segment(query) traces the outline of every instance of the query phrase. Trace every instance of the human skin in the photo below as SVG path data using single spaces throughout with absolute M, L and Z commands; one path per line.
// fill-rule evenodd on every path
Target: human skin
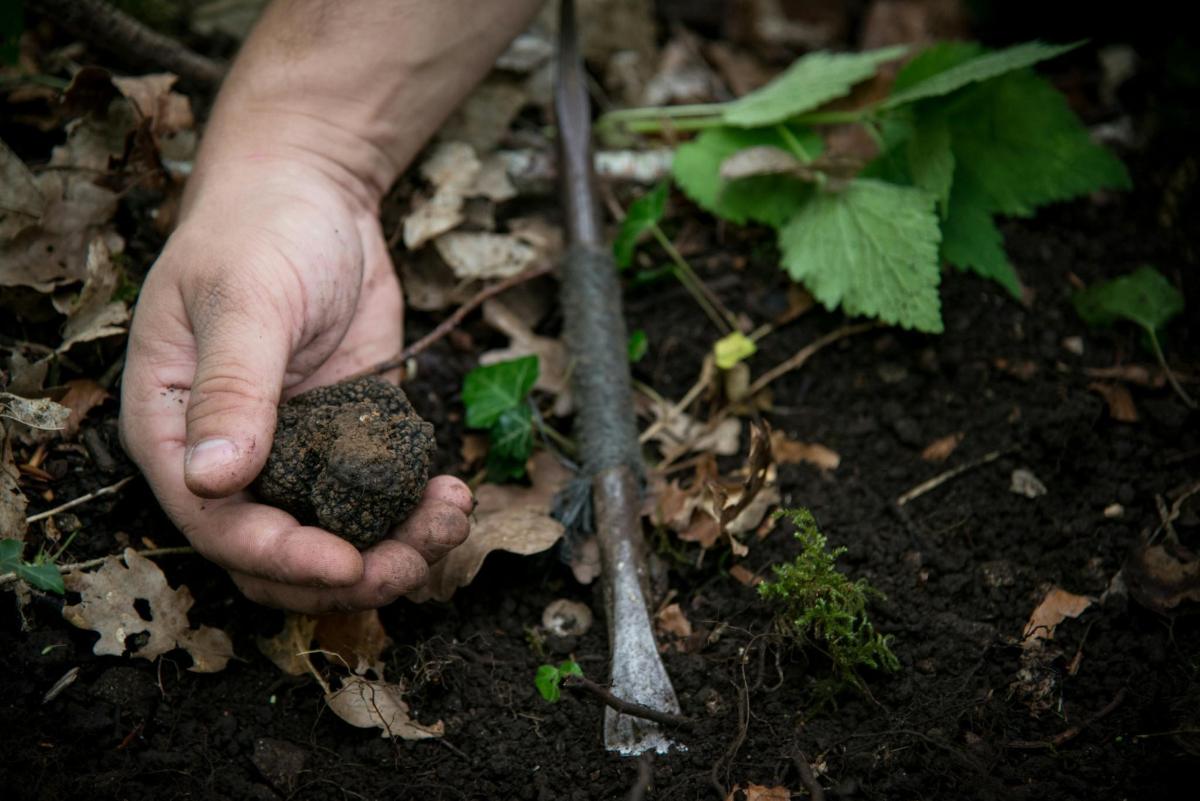
M 380 607 L 424 584 L 430 565 L 465 539 L 473 500 L 466 485 L 451 476 L 434 477 L 414 513 L 389 538 L 361 553 L 339 537 L 256 501 L 246 490 L 269 456 L 279 402 L 307 389 L 340 380 L 396 355 L 402 344 L 402 293 L 378 220 L 379 201 L 394 179 L 538 9 L 540 0 L 278 0 L 271 4 L 240 52 L 214 106 L 182 204 L 179 222 L 143 284 L 131 329 L 121 400 L 121 437 L 162 506 L 199 553 L 226 568 L 244 595 L 260 603 L 311 613 Z

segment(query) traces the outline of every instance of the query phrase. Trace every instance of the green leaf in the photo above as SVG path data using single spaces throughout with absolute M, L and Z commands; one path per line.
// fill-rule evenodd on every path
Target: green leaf
M 724 122 L 733 126 L 747 128 L 775 124 L 817 108 L 830 100 L 847 95 L 854 85 L 874 75 L 880 64 L 900 57 L 908 50 L 904 45 L 861 53 L 841 53 L 815 52 L 798 59 L 776 79 L 762 88 L 726 105 L 722 115 Z
M 1068 199 L 1102 188 L 1129 188 L 1129 176 L 1120 161 L 1095 143 L 1057 90 L 1029 71 L 1010 74 L 971 88 L 954 101 L 953 114 L 947 113 L 955 159 L 956 175 L 968 175 L 985 194 L 988 210 L 1013 215 L 1029 215 L 1039 205 Z
M 913 183 L 935 197 L 942 217 L 946 216 L 953 182 L 955 162 L 951 144 L 950 129 L 942 116 L 925 119 L 919 119 L 913 129 L 913 133 L 907 144 L 908 161 Z
M 665 211 L 669 185 L 666 181 L 639 198 L 631 204 L 614 240 L 613 248 L 616 265 L 622 269 L 630 266 L 638 238 L 661 220 Z
M 559 669 L 552 665 L 544 664 L 539 667 L 535 675 L 535 686 L 542 697 L 547 701 L 553 703 L 557 702 L 561 698 L 560 684 L 562 676 Z
M 465 375 L 463 390 L 463 400 L 467 413 L 467 426 L 473 428 L 487 428 L 493 425 L 504 412 L 514 408 L 522 403 L 536 382 L 539 371 L 538 356 L 532 355 L 476 369 Z
M 24 546 L 22 541 L 15 539 L 5 539 L 0 541 L 0 566 L 7 571 L 12 571 L 11 563 L 21 561 L 21 558 Z
M 812 186 L 794 177 L 785 175 L 767 175 L 728 181 L 720 176 L 721 165 L 730 156 L 743 149 L 759 146 L 777 147 L 790 152 L 794 150 L 777 126 L 758 129 L 716 128 L 705 131 L 676 150 L 672 166 L 673 176 L 684 193 L 702 208 L 726 220 L 739 224 L 755 221 L 778 227 L 788 220 L 812 195 Z M 814 158 L 822 152 L 823 140 L 812 129 L 800 126 L 788 126 L 787 131 L 799 144 L 809 158 Z
M 983 46 L 972 42 L 948 41 L 934 44 L 919 53 L 898 72 L 891 88 L 891 95 L 896 95 L 930 78 L 960 65 L 987 52 Z
M 648 339 L 646 333 L 643 329 L 638 329 L 629 334 L 627 349 L 629 361 L 633 363 L 639 362 L 644 358 L 648 351 Z
M 1072 299 L 1077 313 L 1090 326 L 1107 326 L 1121 319 L 1136 323 L 1152 335 L 1185 309 L 1184 296 L 1157 270 L 1149 266 L 1141 266 L 1134 272 L 1107 282 L 1089 287 L 1075 294 Z
M 574 676 L 581 677 L 584 675 L 582 669 L 578 663 L 572 660 L 568 660 L 560 663 L 558 670 L 561 677 Z
M 491 427 L 489 434 L 490 444 L 487 463 L 489 477 L 494 481 L 503 481 L 523 476 L 525 472 L 525 465 L 532 451 L 533 445 L 533 432 L 531 408 L 527 402 L 518 406 L 505 410 Z
M 1001 232 L 997 227 L 982 195 L 968 178 L 956 181 L 950 196 L 947 215 L 942 225 L 942 258 L 957 268 L 974 272 L 983 277 L 996 281 L 1018 300 L 1022 298 L 1022 288 L 1018 277 L 1007 257 Z
M 891 96 L 881 104 L 881 108 L 888 109 L 919 100 L 947 95 L 970 84 L 986 81 L 1004 74 L 1029 67 L 1036 63 L 1056 57 L 1082 45 L 1082 41 L 1066 45 L 1050 45 L 1035 41 L 980 55 L 929 75 L 920 81 L 898 90 L 894 87 Z
M 741 331 L 735 331 L 714 343 L 713 350 L 715 362 L 718 368 L 725 370 L 730 369 L 737 364 L 755 353 L 757 349 L 755 342 L 747 337 Z
M 794 279 L 803 282 L 817 300 L 831 310 L 840 304 L 847 314 L 875 316 L 889 323 L 933 333 L 942 331 L 938 285 L 940 278 L 938 252 L 940 234 L 933 196 L 919 189 L 897 186 L 874 180 L 860 178 L 838 193 L 820 193 L 780 230 L 779 241 L 785 267 Z
M 65 593 L 65 586 L 61 575 L 56 565 L 48 563 L 40 564 L 22 562 L 17 564 L 14 572 L 20 577 L 36 588 L 61 595 Z

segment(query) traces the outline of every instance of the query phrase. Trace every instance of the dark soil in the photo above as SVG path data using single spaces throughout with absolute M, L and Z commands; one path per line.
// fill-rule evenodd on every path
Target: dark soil
M 834 705 L 814 706 L 816 683 L 829 675 L 820 657 L 781 647 L 756 592 L 730 577 L 723 553 L 662 549 L 671 588 L 700 634 L 664 655 L 685 713 L 700 722 L 679 752 L 653 760 L 651 799 L 716 798 L 737 784 L 783 785 L 805 798 L 795 759 L 807 757 L 829 797 L 872 799 L 1182 799 L 1200 767 L 1200 628 L 1193 607 L 1163 618 L 1115 592 L 1063 625 L 1039 662 L 1022 664 L 1021 629 L 1049 586 L 1100 597 L 1140 539 L 1160 525 L 1158 501 L 1200 475 L 1200 425 L 1171 390 L 1129 386 L 1141 420 L 1114 423 L 1082 368 L 1151 361 L 1131 329 L 1088 333 L 1069 306 L 1073 276 L 1087 283 L 1153 262 L 1187 289 L 1189 310 L 1198 307 L 1196 231 L 1162 210 L 1196 208 L 1195 160 L 1166 147 L 1129 158 L 1137 190 L 1051 209 L 1006 227 L 1009 253 L 1034 295 L 1027 308 L 977 278 L 950 273 L 942 291 L 947 332 L 939 338 L 882 330 L 844 341 L 773 385 L 775 408 L 764 415 L 777 430 L 837 450 L 842 466 L 826 475 L 809 466 L 783 466 L 780 475 L 785 504 L 810 507 L 833 544 L 849 548 L 841 566 L 887 594 L 872 613 L 903 665 L 897 674 L 864 673 L 870 696 L 842 693 Z M 54 599 L 36 598 L 24 621 L 10 602 L 0 617 L 0 789 L 5 799 L 605 799 L 624 797 L 638 781 L 639 762 L 606 754 L 601 739 L 602 706 L 585 696 L 544 703 L 532 684 L 537 665 L 572 654 L 591 676 L 604 677 L 608 656 L 599 589 L 577 585 L 555 554 L 521 559 L 494 554 L 477 581 L 447 604 L 398 603 L 382 612 L 390 636 L 389 676 L 407 681 L 414 713 L 423 721 L 444 720 L 445 739 L 398 744 L 345 724 L 327 711 L 311 679 L 285 677 L 255 649 L 254 637 L 276 631 L 282 615 L 244 601 L 221 571 L 193 556 L 160 559 L 173 584 L 186 584 L 197 599 L 191 619 L 229 630 L 240 658 L 218 675 L 193 674 L 182 651 L 152 662 L 92 655 L 93 634 L 68 627 Z M 638 376 L 674 398 L 690 387 L 712 334 L 705 320 L 677 287 L 667 283 L 629 296 L 630 327 L 646 330 L 651 347 Z M 729 305 L 761 321 L 781 311 L 784 285 L 762 236 L 723 231 L 705 221 L 691 257 Z M 115 554 L 122 543 L 184 544 L 137 481 L 120 495 L 75 510 L 85 526 L 70 558 Z M 438 431 L 438 469 L 457 469 L 461 424 L 457 388 L 473 357 L 444 341 L 421 357 L 419 376 L 406 387 L 417 410 Z M 62 453 L 57 494 L 64 499 L 105 484 L 129 469 L 114 440 L 111 403 L 95 429 L 118 461 L 105 474 L 85 455 Z M 561 596 L 590 603 L 598 623 L 582 638 L 530 642 L 546 603 Z M 761 372 L 841 321 L 815 310 L 766 341 L 751 366 Z M 752 548 L 744 564 L 758 574 L 796 554 L 797 545 L 782 526 Z M 1004 454 L 896 510 L 896 496 L 943 470 L 994 452 Z M 1200 352 L 1195 314 L 1170 326 L 1168 351 L 1181 365 Z M 1008 490 L 1013 469 L 1030 469 L 1049 490 L 1034 500 Z M 922 460 L 924 446 L 956 431 L 965 436 L 945 465 Z M 1183 544 L 1200 548 L 1200 521 L 1194 505 L 1173 524 Z M 79 678 L 48 704 L 42 695 L 73 667 Z M 1082 356 L 1063 346 L 1067 337 L 1083 337 Z M 696 211 L 676 203 L 680 225 Z M 414 315 L 416 335 L 431 323 Z

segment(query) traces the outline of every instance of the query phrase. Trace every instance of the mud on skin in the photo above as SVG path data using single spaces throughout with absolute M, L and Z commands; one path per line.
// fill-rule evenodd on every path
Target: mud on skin
M 405 518 L 417 504 L 428 480 L 434 445 L 433 427 L 418 416 L 401 389 L 379 379 L 367 377 L 313 389 L 281 405 L 271 453 L 253 488 L 262 499 L 291 513 L 303 524 L 316 525 L 338 535 L 362 549 L 380 540 L 393 524 Z

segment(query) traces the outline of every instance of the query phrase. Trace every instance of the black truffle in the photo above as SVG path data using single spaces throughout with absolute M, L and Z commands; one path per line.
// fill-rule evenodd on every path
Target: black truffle
M 291 513 L 303 524 L 319 526 L 364 549 L 381 539 L 393 524 L 405 518 L 418 503 L 427 482 L 434 445 L 433 428 L 416 414 L 402 390 L 377 378 L 360 378 L 310 390 L 284 403 L 280 408 L 271 452 L 254 488 L 262 499 Z

